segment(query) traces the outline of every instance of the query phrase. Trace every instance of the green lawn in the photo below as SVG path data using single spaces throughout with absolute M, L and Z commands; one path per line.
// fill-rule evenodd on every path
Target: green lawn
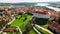
M 47 29 L 48 28 L 48 24 L 44 25 L 42 25 L 42 27 Z
M 9 25 L 12 27 L 14 27 L 19 26 L 22 32 L 24 32 L 26 29 L 26 25 L 29 24 L 30 24 L 30 20 L 32 19 L 32 15 L 24 14 L 26 15 L 17 15 L 15 20 Z M 33 28 L 29 31 L 29 34 L 36 34 L 38 33 L 34 31 Z M 39 29 L 39 31 L 45 34 L 48 32 L 42 31 L 44 30 Z M 17 34 L 21 34 L 19 32 L 15 32 Z M 47 26 L 42 26 L 45 27 L 47 28 Z M 31 27 L 32 27 L 32 26 L 31 25 Z
M 26 25 L 26 24 L 31 23 L 29 21 L 31 20 L 32 16 L 28 15 L 27 14 L 27 19 L 24 21 L 20 27 L 22 31 L 26 30 L 24 29 Z
M 15 27 L 18 26 L 21 28 L 22 32 L 26 31 L 25 30 L 26 25 L 29 24 L 31 19 L 32 19 L 32 15 L 24 14 L 26 15 L 18 15 L 16 16 L 17 20 L 16 18 L 12 23 L 11 26 Z M 30 33 L 34 34 L 37 33 L 32 29 L 29 33 L 32 34 Z M 26 18 L 26 19 L 25 20 L 25 18 Z
M 30 34 L 39 34 L 37 32 L 32 29 L 29 33 Z
M 17 15 L 16 17 L 18 20 L 21 16 L 22 15 Z
M 20 19 L 16 19 L 12 22 L 11 26 L 21 26 L 23 21 L 24 21 L 25 17 L 22 16 Z

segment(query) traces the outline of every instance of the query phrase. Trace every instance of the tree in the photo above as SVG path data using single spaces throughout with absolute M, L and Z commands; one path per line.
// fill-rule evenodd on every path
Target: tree
M 31 24 L 27 24 L 25 27 L 25 32 L 24 30 L 23 34 L 28 34 L 31 29 L 33 28 Z

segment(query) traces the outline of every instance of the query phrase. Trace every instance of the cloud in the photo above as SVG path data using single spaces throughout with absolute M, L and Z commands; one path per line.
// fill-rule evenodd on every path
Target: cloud
M 7 3 L 12 3 L 23 2 L 55 2 L 53 1 L 57 2 L 60 2 L 60 0 L 0 0 L 0 2 Z

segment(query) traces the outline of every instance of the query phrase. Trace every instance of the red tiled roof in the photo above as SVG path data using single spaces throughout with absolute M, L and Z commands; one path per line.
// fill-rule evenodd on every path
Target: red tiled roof
M 60 32 L 60 24 L 59 24 L 56 22 L 52 22 L 48 24 L 51 26 L 48 27 L 51 27 L 57 31 Z
M 51 23 L 50 21 L 49 25 L 53 25 L 52 21 Z
M 4 29 L 4 31 L 14 31 L 18 29 L 16 28 L 8 28 Z
M 59 17 L 58 13 L 53 11 L 48 11 L 49 14 L 53 17 Z
M 55 11 L 45 10 L 39 9 L 41 10 L 37 9 L 34 9 L 33 13 L 34 12 L 40 14 L 46 14 L 44 15 L 48 14 L 52 16 L 50 17 L 59 17 L 58 13 Z
M 49 12 L 42 10 L 35 10 L 35 13 L 43 14 L 47 14 Z
M 56 30 L 56 31 L 60 32 L 60 25 Z
M 53 26 L 55 28 L 56 28 L 60 25 L 58 23 L 54 23 Z

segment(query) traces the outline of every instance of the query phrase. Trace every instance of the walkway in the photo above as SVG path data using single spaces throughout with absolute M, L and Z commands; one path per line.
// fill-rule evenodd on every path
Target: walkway
M 15 17 L 11 22 L 7 23 L 8 25 L 12 23 L 15 19 Z
M 22 34 L 22 32 L 20 28 L 18 27 L 20 26 L 17 26 L 19 30 L 20 34 Z
M 15 19 L 15 18 L 10 22 L 8 23 L 1 29 L 0 34 L 1 34 L 6 27 L 8 25 L 12 23 Z
M 36 24 L 35 23 L 35 27 L 41 28 L 42 29 L 50 33 L 50 34 L 54 34 L 52 32 Z
M 38 34 L 42 34 L 34 27 L 33 28 Z

